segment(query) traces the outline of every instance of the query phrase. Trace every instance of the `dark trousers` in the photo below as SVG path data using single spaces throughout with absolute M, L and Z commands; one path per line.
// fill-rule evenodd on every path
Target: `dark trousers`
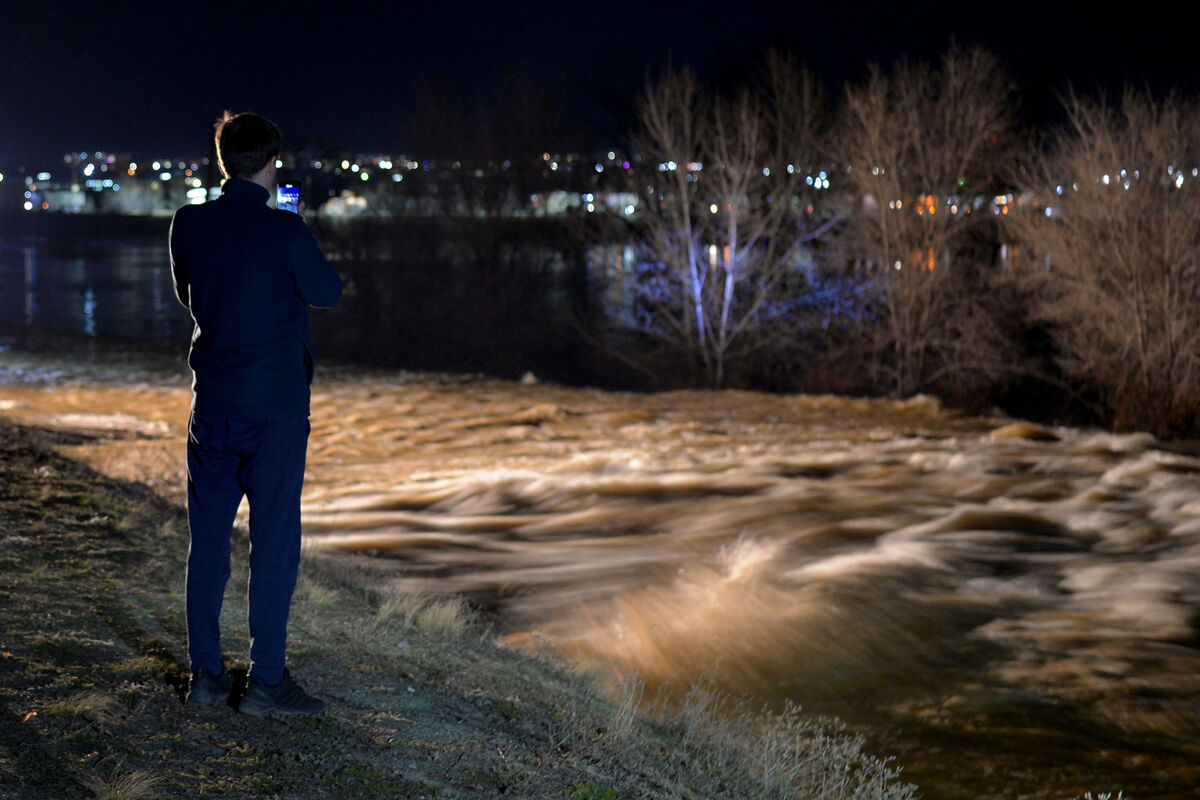
M 222 668 L 219 618 L 230 567 L 232 526 L 243 495 L 248 499 L 250 511 L 249 589 L 248 593 L 251 675 L 270 685 L 282 680 L 285 661 L 287 620 L 300 560 L 300 497 L 304 474 L 309 425 L 307 418 L 256 421 L 215 418 L 193 413 L 189 422 L 187 454 L 190 541 L 186 583 L 186 610 L 190 669 L 203 668 L 216 675 Z

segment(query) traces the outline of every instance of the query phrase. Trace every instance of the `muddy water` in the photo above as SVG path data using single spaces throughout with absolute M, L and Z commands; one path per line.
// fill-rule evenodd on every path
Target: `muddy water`
M 1200 773 L 1200 458 L 1141 435 L 1118 435 L 956 415 L 923 398 L 900 402 L 702 392 L 635 395 L 443 377 L 326 372 L 316 392 L 303 520 L 310 545 L 346 554 L 379 581 L 428 591 L 465 593 L 489 613 L 502 640 L 513 647 L 551 647 L 613 679 L 633 673 L 669 693 L 702 678 L 758 703 L 798 702 L 814 713 L 839 715 L 864 732 L 879 751 L 894 752 L 927 798 L 1058 797 L 1123 788 L 1131 798 L 1191 797 Z M 178 493 L 188 394 L 179 377 L 133 372 L 123 367 L 54 368 L 0 354 L 0 414 L 45 426 L 110 438 L 76 450 L 109 472 Z

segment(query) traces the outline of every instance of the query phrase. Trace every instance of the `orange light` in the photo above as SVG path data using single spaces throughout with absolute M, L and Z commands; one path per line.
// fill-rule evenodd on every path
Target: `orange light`
M 40 207 L 44 210 L 48 210 L 49 208 L 49 203 L 45 201 L 43 201 Z

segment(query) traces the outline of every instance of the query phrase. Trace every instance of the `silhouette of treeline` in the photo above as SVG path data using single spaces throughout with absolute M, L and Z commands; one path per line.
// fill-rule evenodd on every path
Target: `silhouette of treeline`
M 665 69 L 650 79 L 636 101 L 624 190 L 637 197 L 637 212 L 536 218 L 501 213 L 506 198 L 520 197 L 547 168 L 540 154 L 557 135 L 553 107 L 525 89 L 512 109 L 439 106 L 424 132 L 431 147 L 481 145 L 488 159 L 507 158 L 507 169 L 460 173 L 443 193 L 445 214 L 324 224 L 319 233 L 351 281 L 346 302 L 319 325 L 337 354 L 418 368 L 478 370 L 515 376 L 528 370 L 558 380 L 641 387 L 720 386 L 902 396 L 925 392 L 975 410 L 998 406 L 1022 415 L 1183 436 L 1196 433 L 1200 385 L 1200 111 L 1192 98 L 1128 90 L 1116 100 L 1066 94 L 1061 125 L 1040 127 L 1021 123 L 1018 90 L 998 60 L 984 50 L 951 48 L 936 64 L 903 61 L 874 68 L 831 100 L 811 73 L 795 60 L 770 52 L 757 73 L 740 82 L 706 83 L 685 69 Z

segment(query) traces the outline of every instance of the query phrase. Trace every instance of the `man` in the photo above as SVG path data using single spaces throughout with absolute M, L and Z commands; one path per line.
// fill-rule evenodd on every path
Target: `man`
M 227 698 L 233 685 L 222 661 L 219 617 L 230 568 L 231 532 L 237 509 L 244 495 L 250 504 L 249 606 L 250 664 L 248 687 L 238 709 L 247 714 L 320 714 L 325 703 L 307 694 L 285 670 L 286 626 L 300 559 L 300 496 L 304 476 L 313 360 L 307 307 L 332 307 L 341 296 L 342 280 L 323 256 L 299 215 L 267 206 L 275 181 L 281 135 L 274 123 L 256 114 L 225 114 L 216 127 L 216 152 L 225 181 L 220 198 L 200 205 L 182 207 L 175 213 L 170 232 L 170 251 L 176 295 L 195 321 L 189 357 L 194 390 L 187 449 L 190 542 L 186 582 L 186 610 L 191 677 L 187 705 L 211 706 Z

